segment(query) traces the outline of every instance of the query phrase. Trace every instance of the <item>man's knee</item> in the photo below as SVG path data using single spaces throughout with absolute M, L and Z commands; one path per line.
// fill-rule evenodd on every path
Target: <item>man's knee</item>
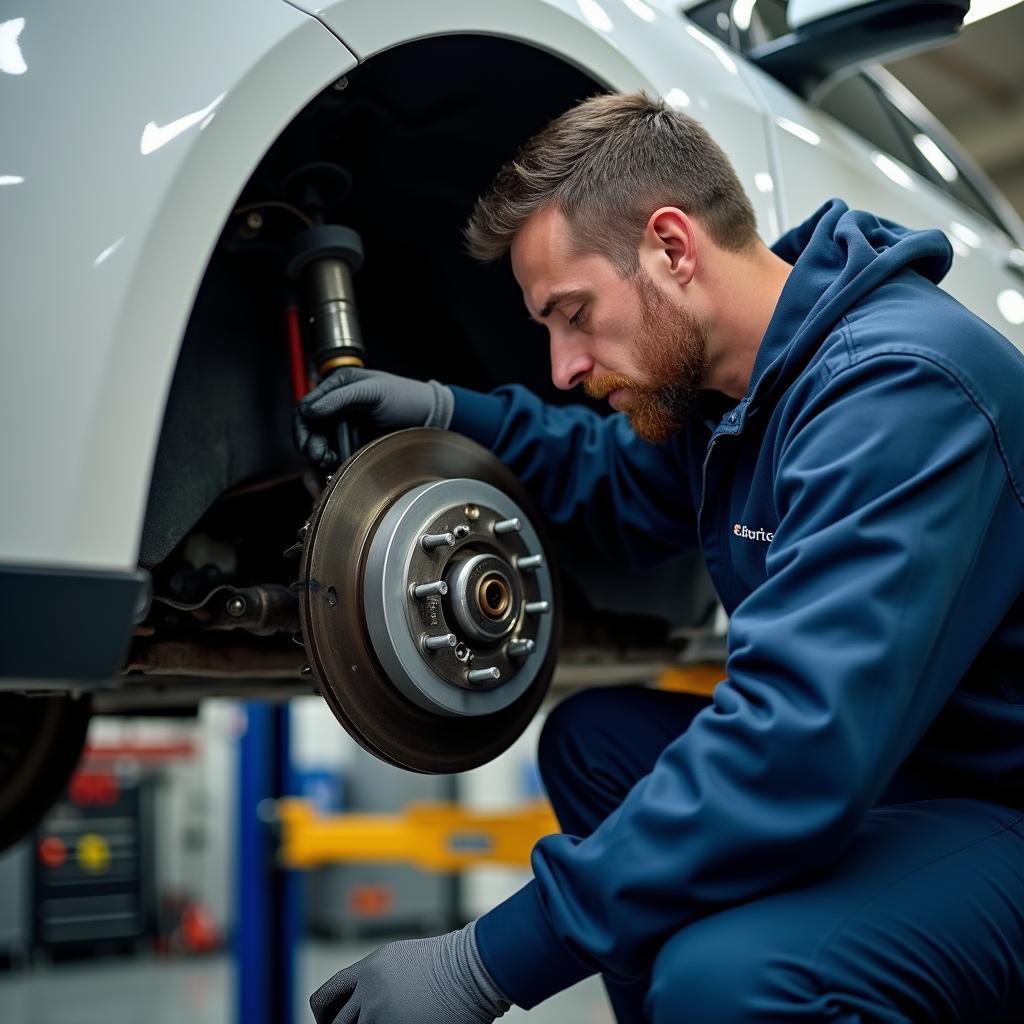
M 684 732 L 696 714 L 708 704 L 707 699 L 686 694 L 662 692 L 638 686 L 616 686 L 582 691 L 561 702 L 549 715 L 541 735 L 538 754 L 541 773 L 546 782 L 594 765 L 608 764 L 612 773 L 634 781 L 650 771 L 661 749 Z
M 637 705 L 643 703 L 642 692 L 634 688 L 614 687 L 577 693 L 559 704 L 549 715 L 539 741 L 538 764 L 545 787 L 562 828 L 575 835 L 586 836 L 615 809 L 637 779 L 650 769 L 636 755 L 643 747 L 632 733 L 638 729 L 644 732 L 644 722 Z
M 581 692 L 560 703 L 550 714 L 541 735 L 537 759 L 544 784 L 563 829 L 576 835 L 585 836 L 615 809 L 638 779 L 649 773 L 664 746 L 682 734 L 707 701 L 702 698 L 632 686 L 602 688 Z
M 578 770 L 583 760 L 592 757 L 598 738 L 600 721 L 608 715 L 607 696 L 603 691 L 581 691 L 562 701 L 547 716 L 538 744 L 538 767 L 546 785 L 559 780 L 568 772 Z

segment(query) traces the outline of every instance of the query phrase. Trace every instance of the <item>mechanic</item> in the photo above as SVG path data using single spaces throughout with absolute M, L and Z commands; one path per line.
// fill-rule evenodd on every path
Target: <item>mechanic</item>
M 477 921 L 448 935 L 390 943 L 329 980 L 310 999 L 317 1020 L 371 1024 L 490 1023 L 513 1003 L 527 1009 L 595 971 L 603 974 L 619 1022 L 1024 1020 L 1024 357 L 1004 338 L 936 286 L 951 266 L 951 247 L 939 230 L 912 231 L 832 200 L 769 249 L 757 237 L 752 207 L 726 157 L 697 122 L 640 94 L 591 98 L 554 120 L 507 165 L 475 209 L 466 233 L 474 255 L 492 260 L 508 251 L 530 315 L 549 329 L 554 384 L 606 398 L 621 416 L 547 405 L 518 385 L 485 394 L 368 371 L 337 371 L 303 401 L 295 425 L 300 449 L 327 465 L 330 418 L 357 415 L 379 432 L 418 424 L 451 428 L 487 446 L 520 476 L 552 521 L 584 532 L 595 549 L 645 566 L 699 544 L 729 619 L 727 676 L 711 700 L 631 687 L 579 693 L 551 713 L 540 743 L 540 768 L 563 831 L 535 845 L 532 882 Z

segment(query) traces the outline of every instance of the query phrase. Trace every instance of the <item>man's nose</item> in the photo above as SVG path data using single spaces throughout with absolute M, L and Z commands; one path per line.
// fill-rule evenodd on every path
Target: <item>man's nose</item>
M 589 375 L 593 368 L 593 359 L 580 347 L 552 337 L 550 347 L 552 381 L 557 388 L 567 390 L 577 386 Z

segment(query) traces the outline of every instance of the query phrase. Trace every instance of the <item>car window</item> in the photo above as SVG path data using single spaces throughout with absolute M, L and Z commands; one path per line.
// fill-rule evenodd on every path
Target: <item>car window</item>
M 815 104 L 885 154 L 900 161 L 1007 234 L 1011 234 L 983 193 L 972 181 L 957 158 L 895 105 L 873 79 L 862 73 L 844 78 L 829 88 Z M 686 12 L 687 16 L 701 27 L 731 47 L 743 53 L 786 34 L 789 30 L 786 20 L 787 0 L 710 0 Z
M 890 117 L 916 152 L 919 172 L 952 197 L 1004 231 L 1010 233 L 988 201 L 966 174 L 953 155 L 948 152 L 928 133 L 888 100 L 879 88 L 880 99 L 887 107 Z
M 841 80 L 826 92 L 817 104 L 820 108 L 884 153 L 897 159 L 920 174 L 923 170 L 923 159 L 914 148 L 910 138 L 901 131 L 877 87 L 864 75 L 856 75 Z
M 736 50 L 740 48 L 734 27 L 729 13 L 733 0 L 711 0 L 709 2 L 685 11 L 685 16 L 707 32 Z
M 1008 230 L 984 195 L 973 183 L 953 156 L 891 101 L 880 86 L 867 75 L 859 74 L 840 81 L 821 98 L 817 105 L 884 153 L 899 160 L 947 194 L 1008 234 Z
M 740 52 L 745 53 L 757 46 L 773 41 L 790 31 L 786 18 L 787 0 L 709 0 L 709 2 L 687 10 L 685 15 L 710 33 Z

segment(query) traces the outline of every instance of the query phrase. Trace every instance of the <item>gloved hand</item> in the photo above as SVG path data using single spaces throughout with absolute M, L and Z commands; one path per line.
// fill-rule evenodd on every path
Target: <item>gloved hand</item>
M 495 985 L 481 960 L 474 937 L 475 922 L 459 930 L 435 937 L 392 942 L 384 945 L 362 960 L 339 972 L 314 992 L 310 998 L 310 1005 L 317 1024 L 403 1024 L 491 1024 L 509 1008 L 510 1003 Z
M 301 400 L 293 422 L 295 446 L 314 463 L 326 469 L 338 460 L 325 433 L 327 422 L 340 415 L 352 416 L 374 429 L 378 434 L 415 426 L 447 428 L 452 418 L 454 398 L 450 389 L 434 380 L 423 382 L 378 371 L 345 366 L 335 371 Z

